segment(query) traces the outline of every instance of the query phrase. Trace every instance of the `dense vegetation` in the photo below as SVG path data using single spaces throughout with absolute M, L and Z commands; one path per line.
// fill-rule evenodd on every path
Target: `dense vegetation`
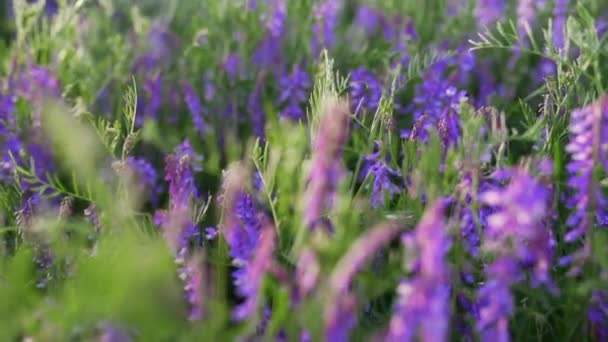
M 201 1 L 171 0 L 12 0 L 0 12 L 0 341 L 75 341 L 278 340 L 329 341 L 364 340 L 409 341 L 608 340 L 608 198 L 606 194 L 608 162 L 608 3 L 601 0 L 216 0 Z

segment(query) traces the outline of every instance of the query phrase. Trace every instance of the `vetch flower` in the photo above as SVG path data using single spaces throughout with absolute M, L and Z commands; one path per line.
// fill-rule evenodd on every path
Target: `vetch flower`
M 553 13 L 553 32 L 552 36 L 554 44 L 558 50 L 562 50 L 565 46 L 565 27 L 569 9 L 569 0 L 555 0 L 554 4 Z
M 207 113 L 205 108 L 203 106 L 200 99 L 191 85 L 186 81 L 181 81 L 182 88 L 184 93 L 184 97 L 190 111 L 194 125 L 198 132 L 202 135 L 207 129 L 207 125 L 202 117 Z
M 200 170 L 197 165 L 198 156 L 193 151 L 187 140 L 176 148 L 174 154 L 167 156 L 165 170 L 165 178 L 169 183 L 170 206 L 168 211 L 157 211 L 154 218 L 155 223 L 161 226 L 164 235 L 175 255 L 175 261 L 178 266 L 178 274 L 180 279 L 185 282 L 186 298 L 190 305 L 189 319 L 196 320 L 201 319 L 202 309 L 196 295 L 192 293 L 197 278 L 200 274 L 190 265 L 191 239 L 200 233 L 191 218 L 191 201 L 198 198 L 193 175 L 195 171 Z
M 391 168 L 388 164 L 390 161 L 390 154 L 383 158 L 382 159 L 381 154 L 380 146 L 377 146 L 377 151 L 365 157 L 365 164 L 362 170 L 363 178 L 372 177 L 373 181 L 372 186 L 371 201 L 372 207 L 377 207 L 384 203 L 385 197 L 400 193 L 403 187 L 403 177 L 400 171 Z
M 308 99 L 308 92 L 310 85 L 310 79 L 308 73 L 298 65 L 295 65 L 291 73 L 292 74 L 283 74 L 279 81 L 280 92 L 278 100 L 279 106 L 283 108 L 281 112 L 282 117 L 295 121 L 306 119 L 306 114 L 303 107 L 306 103 Z
M 352 72 L 350 79 L 350 83 L 351 87 L 350 94 L 352 100 L 352 104 L 355 109 L 356 114 L 363 112 L 375 113 L 380 104 L 383 91 L 383 86 L 376 76 L 363 67 L 361 67 Z
M 418 266 L 413 279 L 403 280 L 398 289 L 399 297 L 394 315 L 390 322 L 387 341 L 413 341 L 419 338 L 425 341 L 445 341 L 448 336 L 450 313 L 450 269 L 446 262 L 446 256 L 450 246 L 450 241 L 444 214 L 446 202 L 439 199 L 427 209 L 414 233 L 414 247 L 418 256 L 417 262 Z
M 510 180 L 504 189 L 492 189 L 481 194 L 479 199 L 483 203 L 496 209 L 487 219 L 487 226 L 484 233 L 483 251 L 494 254 L 496 258 L 492 264 L 486 267 L 486 282 L 479 291 L 479 315 L 478 328 L 483 340 L 510 341 L 508 322 L 514 308 L 510 287 L 524 278 L 522 266 L 532 268 L 537 279 L 551 286 L 549 271 L 552 253 L 550 230 L 544 223 L 547 215 L 548 189 L 522 168 L 501 170 L 502 176 Z
M 355 313 L 356 303 L 356 297 L 349 289 L 355 275 L 365 264 L 371 260 L 374 255 L 396 237 L 401 232 L 401 228 L 396 222 L 387 222 L 372 227 L 370 231 L 352 244 L 348 251 L 339 261 L 329 279 L 330 291 L 329 301 L 326 305 L 325 310 L 325 336 L 328 341 L 349 341 L 350 331 L 356 323 L 356 317 Z
M 566 151 L 571 155 L 571 161 L 567 164 L 568 178 L 568 185 L 573 191 L 567 202 L 568 206 L 573 210 L 566 223 L 572 229 L 565 235 L 564 240 L 569 243 L 575 242 L 589 231 L 590 227 L 596 223 L 601 226 L 608 224 L 608 214 L 605 208 L 608 203 L 594 175 L 596 169 L 602 167 L 606 169 L 608 165 L 608 96 L 604 96 L 588 106 L 572 111 L 569 125 L 570 135 L 570 141 L 566 147 Z M 572 261 L 567 256 L 561 263 L 568 263 Z
M 350 119 L 348 102 L 337 99 L 328 101 L 324 105 L 324 110 L 320 120 L 319 129 L 313 141 L 313 152 L 308 179 L 308 184 L 305 195 L 304 221 L 306 225 L 312 229 L 317 226 L 322 218 L 332 207 L 336 188 L 342 173 L 342 152 L 349 135 L 349 127 Z
M 475 16 L 479 27 L 483 28 L 491 25 L 502 18 L 506 12 L 507 0 L 479 0 L 474 11 Z

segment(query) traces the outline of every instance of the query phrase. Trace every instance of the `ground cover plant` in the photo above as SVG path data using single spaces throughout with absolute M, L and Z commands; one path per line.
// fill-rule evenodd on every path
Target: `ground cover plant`
M 195 0 L 15 0 L 3 2 L 0 12 L 0 341 L 178 341 L 221 340 L 350 341 L 608 341 L 608 137 L 608 3 L 601 0 Z

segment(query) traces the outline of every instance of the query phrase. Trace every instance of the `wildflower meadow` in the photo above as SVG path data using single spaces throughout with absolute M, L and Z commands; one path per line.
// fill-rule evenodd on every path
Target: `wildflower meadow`
M 304 341 L 608 341 L 608 0 L 5 0 L 0 2 L 0 341 Z

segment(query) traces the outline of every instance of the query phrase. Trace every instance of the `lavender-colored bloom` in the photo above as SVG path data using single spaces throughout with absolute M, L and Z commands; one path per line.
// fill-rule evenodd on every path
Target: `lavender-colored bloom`
M 98 342 L 129 342 L 133 341 L 128 331 L 119 326 L 115 325 L 111 323 L 106 323 L 100 328 L 101 332 Z
M 159 194 L 162 190 L 157 183 L 158 176 L 156 170 L 152 164 L 142 158 L 136 158 L 129 156 L 127 159 L 127 163 L 134 173 L 135 173 L 136 181 L 139 187 L 140 192 L 142 193 L 148 194 L 152 203 L 155 203 L 157 199 Z
M 588 311 L 588 318 L 591 324 L 596 341 L 604 341 L 608 340 L 608 290 L 595 290 L 592 294 L 591 300 Z
M 355 22 L 355 26 L 362 28 L 364 32 L 371 35 L 377 32 L 382 26 L 385 20 L 384 16 L 381 11 L 364 4 L 363 4 L 357 9 L 357 13 L 354 20 Z
M 263 92 L 263 88 L 265 77 L 261 74 L 260 74 L 256 83 L 256 86 L 253 92 L 249 95 L 248 102 L 248 109 L 253 127 L 254 134 L 263 141 L 265 141 L 265 128 L 266 114 L 264 110 L 262 100 Z
M 15 114 L 14 116 L 15 103 L 14 99 L 8 95 L 4 95 L 0 94 L 0 135 L 5 136 L 11 131 L 15 128 Z
M 567 242 L 574 242 L 587 233 L 595 218 L 600 226 L 604 226 L 608 223 L 606 209 L 607 200 L 593 176 L 595 168 L 601 166 L 605 168 L 608 164 L 608 125 L 606 121 L 608 114 L 608 96 L 604 97 L 592 104 L 572 112 L 570 122 L 570 141 L 565 150 L 571 154 L 571 161 L 567 164 L 568 175 L 568 185 L 574 191 L 567 203 L 573 210 L 566 223 L 572 228 L 563 239 Z
M 275 228 L 264 214 L 259 214 L 258 219 L 262 227 L 259 234 L 259 240 L 253 251 L 254 253 L 245 268 L 242 268 L 235 281 L 239 294 L 246 300 L 233 310 L 233 317 L 237 320 L 242 320 L 250 316 L 258 306 L 259 298 L 259 288 L 265 274 L 271 266 L 275 247 Z
M 268 31 L 271 36 L 275 38 L 279 38 L 283 36 L 285 32 L 286 27 L 285 25 L 287 17 L 287 5 L 286 0 L 272 0 L 271 3 L 271 7 L 274 11 L 269 15 L 262 18 Z
M 401 192 L 403 175 L 399 171 L 392 168 L 387 164 L 390 160 L 390 155 L 388 155 L 384 158 L 381 157 L 381 152 L 378 145 L 378 150 L 366 157 L 366 163 L 362 170 L 362 176 L 365 178 L 372 176 L 373 180 L 371 198 L 371 203 L 373 207 L 377 207 L 384 203 L 387 194 L 390 196 Z
M 184 94 L 184 97 L 190 111 L 194 125 L 198 132 L 202 134 L 207 130 L 207 125 L 202 117 L 206 114 L 206 110 L 203 106 L 200 99 L 191 85 L 187 81 L 182 81 L 181 83 Z
M 338 16 L 340 8 L 340 1 L 336 0 L 322 0 L 314 4 L 313 11 L 313 17 L 314 21 L 312 29 L 313 37 L 311 44 L 311 49 L 314 56 L 318 56 L 323 48 L 331 49 L 335 44 L 336 41 L 335 36 L 335 32 L 338 22 Z
M 197 278 L 200 274 L 193 271 L 192 266 L 188 264 L 191 239 L 199 233 L 191 220 L 190 205 L 191 199 L 196 199 L 198 195 L 194 181 L 193 172 L 200 170 L 196 165 L 198 158 L 187 140 L 176 148 L 174 154 L 166 157 L 165 178 L 169 183 L 170 206 L 168 211 L 157 211 L 154 218 L 155 223 L 161 226 L 165 237 L 175 253 L 175 260 L 178 265 L 178 274 L 181 280 L 185 282 L 186 298 L 190 305 L 189 319 L 201 319 L 202 311 L 200 303 L 192 292 Z
M 555 0 L 555 3 L 553 11 L 553 33 L 552 35 L 554 44 L 558 50 L 564 49 L 565 43 L 565 26 L 568 14 L 569 8 L 569 0 Z
M 142 125 L 144 118 L 148 118 L 156 120 L 159 116 L 159 112 L 161 108 L 163 100 L 163 79 L 161 74 L 159 74 L 155 77 L 146 79 L 144 83 L 145 100 L 144 107 L 144 113 L 143 117 L 138 115 L 136 118 L 138 125 Z
M 313 290 L 316 285 L 320 270 L 319 262 L 315 253 L 309 249 L 304 249 L 300 255 L 297 265 L 296 272 L 297 299 L 299 300 L 305 297 Z
M 474 13 L 479 27 L 486 27 L 491 25 L 502 18 L 506 12 L 506 7 L 507 3 L 506 0 L 478 0 Z
M 516 12 L 518 21 L 517 22 L 517 27 L 520 39 L 526 38 L 527 42 L 527 36 L 526 25 L 531 29 L 533 28 L 536 17 L 536 0 L 518 0 Z
M 508 321 L 513 312 L 513 306 L 510 287 L 522 279 L 521 265 L 532 267 L 538 280 L 550 285 L 549 266 L 551 262 L 552 252 L 548 228 L 545 224 L 549 191 L 523 169 L 514 169 L 501 172 L 510 180 L 506 188 L 486 191 L 480 195 L 480 201 L 494 208 L 495 212 L 488 217 L 483 246 L 484 251 L 495 254 L 497 258 L 486 270 L 487 281 L 479 291 L 480 315 L 478 326 L 483 340 L 509 341 Z
M 460 135 L 460 121 L 459 117 L 460 103 L 468 100 L 465 92 L 459 90 L 454 86 L 444 77 L 444 73 L 450 61 L 445 60 L 439 62 L 434 65 L 425 73 L 422 83 L 416 87 L 414 99 L 414 114 L 415 124 L 410 135 L 410 139 L 418 139 L 427 142 L 429 129 L 436 128 L 446 147 L 456 143 Z
M 233 318 L 240 321 L 245 319 L 251 315 L 257 307 L 259 286 L 263 276 L 270 266 L 275 240 L 273 226 L 264 214 L 258 214 L 255 204 L 251 195 L 244 190 L 245 185 L 248 175 L 245 169 L 240 164 L 231 167 L 225 172 L 222 185 L 223 191 L 221 201 L 224 214 L 224 220 L 221 231 L 230 249 L 230 254 L 233 264 L 236 268 L 232 275 L 238 295 L 245 301 L 233 310 Z
M 413 279 L 402 281 L 398 290 L 399 298 L 395 314 L 391 320 L 387 341 L 412 341 L 418 338 L 425 341 L 445 341 L 448 335 L 450 311 L 450 271 L 445 259 L 450 245 L 447 226 L 444 217 L 445 202 L 440 200 L 433 204 L 427 209 L 415 231 L 414 241 L 416 250 L 419 256 L 417 261 L 418 267 Z
M 350 333 L 356 322 L 355 310 L 356 304 L 356 298 L 349 290 L 350 285 L 355 275 L 379 250 L 385 246 L 399 234 L 401 230 L 400 226 L 394 222 L 386 222 L 378 225 L 374 227 L 365 235 L 353 243 L 346 254 L 341 258 L 330 277 L 329 281 L 331 292 L 330 300 L 325 307 L 325 336 L 327 341 L 348 341 Z
M 283 74 L 279 80 L 280 94 L 278 100 L 279 106 L 283 108 L 281 112 L 282 117 L 295 121 L 307 119 L 303 106 L 307 102 L 308 96 L 308 90 L 310 86 L 310 79 L 308 73 L 298 65 L 295 65 L 290 75 Z
M 333 102 L 324 103 L 325 109 L 322 115 L 317 134 L 314 139 L 314 145 L 308 180 L 308 185 L 305 196 L 306 200 L 304 218 L 306 225 L 311 228 L 315 228 L 325 214 L 333 205 L 334 193 L 342 172 L 342 151 L 348 137 L 350 120 L 348 103 L 337 100 Z
M 356 113 L 365 112 L 375 113 L 380 104 L 383 91 L 383 86 L 376 76 L 363 67 L 361 67 L 352 72 L 350 80 L 351 89 L 350 93 Z
M 239 57 L 235 54 L 229 54 L 224 60 L 222 66 L 224 70 L 227 74 L 229 78 L 229 79 L 233 80 L 234 79 L 238 76 L 239 68 L 240 70 L 240 61 Z

